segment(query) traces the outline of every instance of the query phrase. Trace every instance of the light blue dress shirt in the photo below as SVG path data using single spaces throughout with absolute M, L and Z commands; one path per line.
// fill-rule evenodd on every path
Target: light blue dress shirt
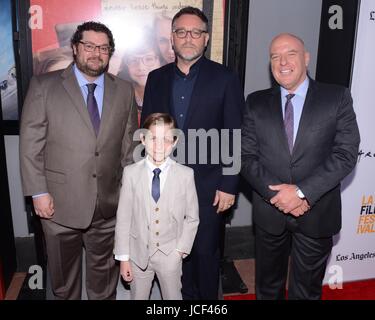
M 94 95 L 96 99 L 99 111 L 100 118 L 102 115 L 103 104 L 104 90 L 104 74 L 102 74 L 93 82 L 97 85 L 94 92 Z M 86 85 L 90 83 L 84 76 L 80 70 L 79 70 L 75 64 L 74 63 L 74 67 L 73 67 L 75 75 L 82 93 L 85 103 L 87 103 L 87 101 L 88 89 Z
M 309 79 L 307 76 L 306 78 L 293 93 L 296 95 L 291 99 L 293 106 L 294 123 L 293 136 L 293 142 L 294 144 L 296 138 L 303 107 L 306 97 L 309 85 Z M 283 119 L 285 116 L 285 109 L 286 97 L 289 93 L 287 89 L 280 87 L 281 89 L 281 100 Z

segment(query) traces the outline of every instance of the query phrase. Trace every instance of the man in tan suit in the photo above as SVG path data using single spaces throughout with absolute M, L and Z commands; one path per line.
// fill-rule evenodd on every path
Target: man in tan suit
M 141 136 L 142 142 L 146 147 L 147 158 L 124 168 L 123 179 L 117 216 L 114 253 L 116 259 L 121 261 L 121 274 L 125 281 L 130 281 L 132 299 L 148 299 L 155 274 L 157 275 L 161 288 L 163 299 L 168 300 L 182 300 L 181 289 L 182 259 L 190 253 L 199 223 L 199 211 L 193 170 L 177 163 L 168 157 L 176 141 L 173 131 L 175 127 L 173 118 L 167 114 L 157 113 L 151 115 L 144 121 L 144 128 L 148 130 L 146 134 Z
M 114 235 L 115 217 L 119 196 L 122 168 L 132 162 L 132 152 L 135 146 L 132 137 L 137 127 L 137 113 L 134 102 L 134 94 L 129 83 L 107 73 L 109 60 L 114 51 L 114 40 L 111 32 L 103 23 L 87 22 L 77 27 L 71 41 L 74 58 L 74 63 L 64 70 L 49 73 L 32 78 L 22 113 L 20 135 L 20 158 L 23 187 L 25 196 L 33 196 L 33 203 L 36 214 L 40 216 L 45 237 L 49 270 L 54 294 L 57 299 L 81 299 L 82 245 L 86 251 L 86 286 L 88 299 L 115 299 L 118 278 L 118 269 L 112 255 Z

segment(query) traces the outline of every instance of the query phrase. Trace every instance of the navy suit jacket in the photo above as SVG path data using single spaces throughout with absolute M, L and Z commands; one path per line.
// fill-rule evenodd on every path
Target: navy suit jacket
M 360 137 L 349 89 L 339 86 L 320 83 L 311 80 L 304 105 L 292 154 L 290 154 L 284 127 L 279 87 L 255 92 L 248 96 L 242 129 L 242 174 L 254 189 L 253 198 L 253 211 L 255 223 L 263 229 L 272 234 L 281 234 L 285 229 L 287 215 L 279 211 L 268 202 L 275 194 L 267 186 L 278 184 L 295 184 L 302 190 L 312 208 L 302 216 L 297 218 L 297 222 L 301 231 L 311 237 L 330 237 L 341 229 L 341 206 L 340 183 L 343 178 L 350 173 L 356 164 Z
M 179 128 L 184 132 L 187 141 L 188 129 L 203 129 L 207 131 L 211 129 L 229 129 L 230 133 L 234 129 L 240 129 L 244 107 L 244 96 L 237 76 L 222 65 L 207 59 L 203 57 L 200 65 L 183 128 Z M 218 150 L 210 151 L 210 143 L 208 143 L 208 164 L 198 164 L 199 153 L 197 144 L 195 160 L 196 164 L 190 164 L 185 161 L 188 166 L 194 169 L 196 186 L 200 205 L 212 205 L 216 190 L 236 195 L 238 184 L 239 175 L 222 175 L 223 166 L 231 166 L 231 164 L 211 163 L 210 159 L 215 157 L 214 152 L 221 152 Z M 168 113 L 175 117 L 172 101 L 173 80 L 175 75 L 174 62 L 151 72 L 148 76 L 145 92 L 141 118 L 141 126 L 149 114 L 157 112 Z M 186 143 L 186 161 L 189 153 Z M 232 144 L 228 147 L 232 148 Z

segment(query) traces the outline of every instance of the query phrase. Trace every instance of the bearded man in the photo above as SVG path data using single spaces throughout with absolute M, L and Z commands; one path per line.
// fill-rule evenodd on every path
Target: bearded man
M 111 32 L 105 25 L 95 22 L 86 22 L 78 26 L 71 40 L 74 62 L 64 70 L 56 71 L 32 77 L 23 108 L 20 132 L 20 162 L 24 196 L 32 196 L 35 213 L 40 217 L 46 242 L 48 266 L 53 292 L 57 299 L 81 299 L 82 277 L 82 246 L 86 249 L 86 284 L 88 299 L 115 299 L 119 273 L 112 254 L 114 243 L 115 214 L 117 209 L 122 171 L 123 167 L 133 161 L 132 154 L 134 147 L 132 136 L 137 127 L 137 112 L 134 101 L 134 93 L 129 83 L 107 73 L 109 61 L 114 51 L 114 40 Z

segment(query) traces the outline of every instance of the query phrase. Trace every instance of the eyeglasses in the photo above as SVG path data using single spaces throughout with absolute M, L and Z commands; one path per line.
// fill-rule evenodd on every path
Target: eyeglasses
M 198 29 L 189 30 L 181 29 L 178 29 L 171 31 L 176 34 L 177 37 L 182 39 L 188 37 L 186 36 L 190 33 L 191 38 L 195 39 L 199 39 L 202 35 L 203 33 L 207 33 L 207 31 Z
M 132 67 L 136 66 L 141 62 L 146 66 L 150 67 L 154 66 L 157 61 L 158 57 L 155 55 L 147 55 L 139 57 L 134 57 L 127 59 L 127 62 L 126 62 L 128 66 Z
M 99 52 L 102 54 L 103 54 L 107 55 L 111 53 L 112 49 L 110 46 L 106 45 L 102 45 L 100 46 L 85 42 L 81 41 L 79 41 L 83 46 L 85 51 L 88 52 L 93 52 L 97 49 L 95 48 L 99 48 Z

